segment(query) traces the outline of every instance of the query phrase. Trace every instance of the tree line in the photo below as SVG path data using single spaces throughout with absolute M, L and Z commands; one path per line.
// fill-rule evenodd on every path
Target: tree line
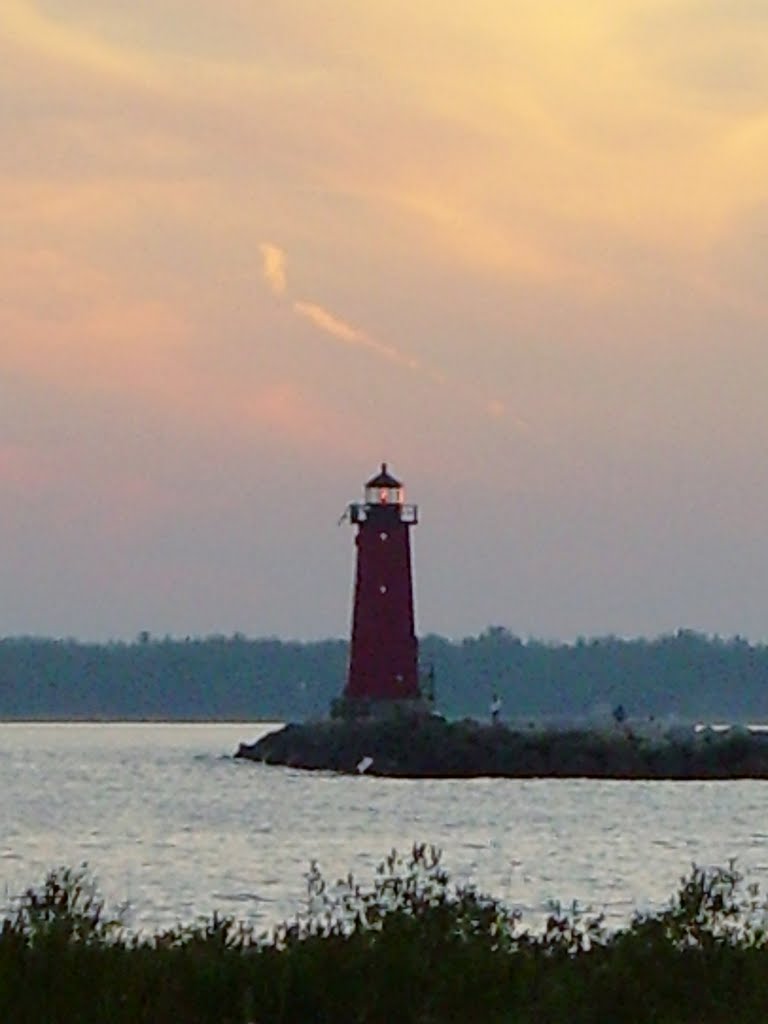
M 273 638 L 251 639 L 240 634 L 180 639 L 142 634 L 132 642 L 87 643 L 76 640 L 18 637 L 0 639 L 0 719 L 44 719 L 256 720 L 261 719 L 304 719 L 323 715 L 344 687 L 348 642 L 335 639 L 312 642 L 285 641 Z M 748 643 L 745 639 L 712 637 L 686 630 L 652 639 L 594 638 L 567 644 L 520 638 L 502 627 L 491 627 L 480 634 L 455 641 L 432 634 L 420 639 L 422 669 L 434 678 L 437 709 L 449 717 L 486 717 L 493 693 L 502 698 L 504 718 L 589 718 L 622 710 L 631 718 L 675 716 L 683 720 L 768 721 L 768 646 Z

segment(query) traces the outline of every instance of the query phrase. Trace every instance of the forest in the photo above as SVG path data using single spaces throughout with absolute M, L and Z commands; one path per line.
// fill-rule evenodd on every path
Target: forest
M 303 720 L 324 715 L 345 684 L 347 641 L 332 639 L 308 643 L 271 638 L 251 639 L 240 634 L 179 639 L 142 633 L 132 642 L 87 643 L 73 639 L 14 637 L 0 639 L 0 720 Z M 432 634 L 419 641 L 422 670 L 434 678 L 437 710 L 449 718 L 486 717 L 492 694 L 501 696 L 504 720 L 589 720 L 608 716 L 619 708 L 631 719 L 655 717 L 684 721 L 768 722 L 768 648 L 738 637 L 725 639 L 685 630 L 651 639 L 593 638 L 566 644 L 519 638 L 503 627 L 491 627 L 479 634 L 456 641 Z

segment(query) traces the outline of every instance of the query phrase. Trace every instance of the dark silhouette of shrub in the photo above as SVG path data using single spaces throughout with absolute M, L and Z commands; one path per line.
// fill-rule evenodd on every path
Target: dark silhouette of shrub
M 425 1024 L 441 1022 L 626 1022 L 634 1024 L 768 1020 L 766 908 L 756 887 L 746 885 L 733 864 L 719 870 L 692 869 L 666 910 L 637 916 L 623 930 L 607 931 L 601 918 L 554 907 L 542 932 L 528 931 L 517 913 L 469 885 L 454 885 L 443 868 L 438 850 L 419 844 L 404 859 L 394 852 L 384 860 L 371 886 L 361 886 L 351 877 L 329 886 L 315 865 L 309 874 L 307 911 L 266 935 L 220 915 L 191 926 L 179 926 L 154 935 L 132 935 L 109 913 L 85 870 L 51 872 L 40 890 L 28 889 L 3 921 L 0 931 L 0 1019 L 18 1024 L 125 1024 L 306 1024 L 384 1024 L 393 1020 Z

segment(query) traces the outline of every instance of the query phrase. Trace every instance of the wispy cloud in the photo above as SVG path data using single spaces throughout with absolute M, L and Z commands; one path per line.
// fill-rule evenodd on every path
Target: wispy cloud
M 364 349 L 383 359 L 411 370 L 424 372 L 437 378 L 438 374 L 432 374 L 419 360 L 390 344 L 380 341 L 364 330 L 355 326 L 318 303 L 304 300 L 297 300 L 292 303 L 292 310 L 324 333 L 346 345 Z M 286 295 L 288 288 L 286 269 L 286 255 L 283 249 L 271 242 L 262 242 L 259 247 L 262 257 L 262 273 L 265 283 L 274 294 L 281 297 Z
M 283 295 L 287 288 L 286 263 L 285 253 L 278 247 L 270 243 L 261 243 L 260 250 L 262 254 L 264 279 L 272 291 L 278 295 Z
M 440 369 L 428 364 L 393 344 L 383 341 L 319 303 L 301 299 L 291 300 L 291 309 L 298 316 L 308 322 L 319 331 L 343 345 L 360 350 L 421 377 L 453 393 L 457 400 L 474 406 L 490 419 L 497 421 L 509 421 L 518 428 L 528 431 L 528 424 L 520 418 L 509 414 L 505 403 L 496 398 L 489 399 L 464 382 L 450 380 Z M 264 242 L 259 245 L 262 256 L 262 276 L 269 289 L 280 298 L 287 297 L 286 254 L 282 248 L 270 242 Z
M 425 371 L 426 369 L 417 359 L 386 343 L 379 341 L 363 330 L 356 327 L 332 313 L 319 304 L 303 301 L 297 301 L 292 305 L 295 312 L 309 321 L 316 327 L 344 344 L 364 349 L 393 363 L 415 371 Z

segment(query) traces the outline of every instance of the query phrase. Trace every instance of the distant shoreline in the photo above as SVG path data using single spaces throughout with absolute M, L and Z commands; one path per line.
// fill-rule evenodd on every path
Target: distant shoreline
M 257 725 L 261 726 L 281 724 L 285 719 L 266 718 L 262 719 L 237 717 L 215 718 L 208 717 L 202 718 L 135 717 L 33 717 L 25 716 L 17 718 L 4 717 L 0 719 L 0 725 L 44 725 L 48 724 L 71 725 L 101 724 L 106 725 L 129 724 L 208 725 Z
M 348 664 L 348 643 L 341 640 L 309 642 L 248 638 L 238 635 L 177 640 L 147 635 L 135 642 L 96 643 L 23 637 L 0 639 L 0 721 L 227 721 L 276 719 L 302 721 L 323 715 L 343 690 Z M 456 641 L 428 634 L 419 638 L 419 661 L 434 679 L 437 708 L 450 717 L 487 718 L 492 696 L 499 695 L 505 720 L 607 720 L 621 707 L 632 718 L 743 722 L 768 721 L 768 645 L 751 644 L 739 638 L 721 639 L 684 631 L 650 640 L 610 637 L 565 644 L 522 639 L 501 628 L 492 627 L 479 635 Z

